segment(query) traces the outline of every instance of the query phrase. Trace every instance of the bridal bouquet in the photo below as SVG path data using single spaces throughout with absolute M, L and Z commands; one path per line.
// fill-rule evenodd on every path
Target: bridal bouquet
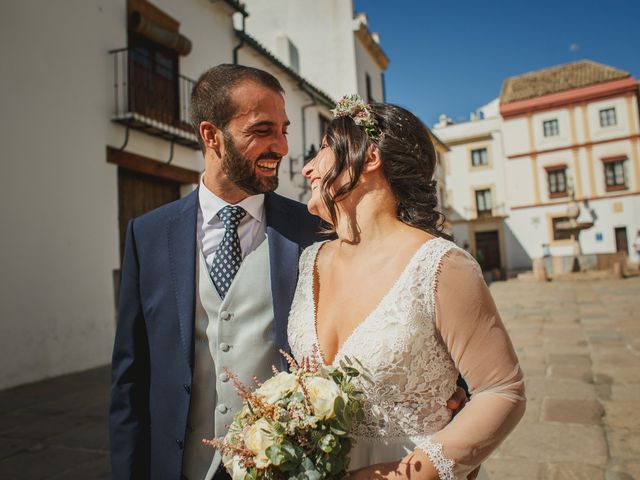
M 348 432 L 352 422 L 361 420 L 363 415 L 359 399 L 360 393 L 351 380 L 361 374 L 351 359 L 345 358 L 338 367 L 327 367 L 307 358 L 298 365 L 290 355 L 282 352 L 290 366 L 290 372 L 279 372 L 274 368 L 274 376 L 263 383 L 256 381 L 258 387 L 254 390 L 240 382 L 234 375 L 227 371 L 244 402 L 242 408 L 234 418 L 224 439 L 203 440 L 204 443 L 221 451 L 223 463 L 235 480 L 315 480 L 344 478 L 349 461 L 349 453 L 352 444 Z

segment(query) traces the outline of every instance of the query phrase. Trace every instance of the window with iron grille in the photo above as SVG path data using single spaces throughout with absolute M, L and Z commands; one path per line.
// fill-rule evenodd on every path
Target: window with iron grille
M 603 127 L 613 126 L 617 124 L 616 109 L 612 107 L 613 108 L 608 108 L 600 110 L 599 112 L 600 126 Z
M 611 161 L 604 164 L 605 177 L 606 185 L 607 189 L 618 189 L 626 187 L 625 164 L 625 160 L 619 160 L 615 161 Z
M 481 190 L 476 190 L 475 194 L 476 198 L 476 207 L 478 215 L 483 214 L 491 213 L 492 209 L 491 189 L 483 189 Z
M 480 149 L 475 149 L 471 151 L 471 156 L 472 166 L 477 166 L 488 165 L 488 153 L 486 148 L 482 148 Z
M 129 109 L 140 114 L 169 125 L 177 124 L 179 104 L 178 99 L 178 55 L 175 51 L 154 42 L 138 34 L 130 33 L 129 38 L 130 57 L 129 76 Z
M 557 169 L 550 170 L 547 172 L 548 178 L 548 183 L 549 193 L 551 197 L 558 196 L 562 196 L 567 194 L 566 168 L 559 168 Z
M 553 120 L 548 120 L 543 122 L 543 129 L 544 137 L 548 137 L 555 136 L 559 135 L 559 127 L 558 120 L 556 119 L 551 119 Z

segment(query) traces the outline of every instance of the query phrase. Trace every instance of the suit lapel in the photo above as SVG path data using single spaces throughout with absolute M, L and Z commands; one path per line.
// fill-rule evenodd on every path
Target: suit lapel
M 186 358 L 191 370 L 193 370 L 193 334 L 195 299 L 195 272 L 196 250 L 196 233 L 198 188 L 184 199 L 184 204 L 178 215 L 169 221 L 168 228 L 169 265 L 173 287 L 175 294 L 181 338 Z
M 277 346 L 286 351 L 290 351 L 287 339 L 287 324 L 289 312 L 295 291 L 298 273 L 298 263 L 300 251 L 299 245 L 285 236 L 287 223 L 296 220 L 292 218 L 288 218 L 281 204 L 276 196 L 267 194 L 265 198 L 265 204 L 267 219 L 267 238 L 269 246 L 270 262 L 270 272 Z

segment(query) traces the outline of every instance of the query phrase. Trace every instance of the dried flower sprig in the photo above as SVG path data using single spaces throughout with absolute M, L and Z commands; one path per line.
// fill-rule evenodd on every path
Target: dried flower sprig
M 382 139 L 382 133 L 370 105 L 364 102 L 359 95 L 355 94 L 342 96 L 338 101 L 335 108 L 331 110 L 335 118 L 344 117 L 346 116 L 351 117 L 355 124 L 361 128 L 370 139 L 377 142 Z
M 240 460 L 241 464 L 246 468 L 249 468 L 255 466 L 255 462 L 253 459 L 255 453 L 243 445 L 238 446 L 224 441 L 223 439 L 203 439 L 202 444 L 211 447 L 220 451 L 224 455 L 237 456 Z

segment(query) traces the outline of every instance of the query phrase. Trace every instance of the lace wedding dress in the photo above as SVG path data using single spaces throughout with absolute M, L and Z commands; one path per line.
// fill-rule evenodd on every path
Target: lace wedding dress
M 395 283 L 372 312 L 359 324 L 338 350 L 333 362 L 337 365 L 344 356 L 358 359 L 367 371 L 372 383 L 356 378 L 364 394 L 365 420 L 355 426 L 352 433 L 356 440 L 351 456 L 350 470 L 378 463 L 396 461 L 418 448 L 427 454 L 443 480 L 462 479 L 487 457 L 516 425 L 524 412 L 524 392 L 522 376 L 515 353 L 475 260 L 452 243 L 438 237 L 424 243 L 416 252 Z M 316 354 L 320 363 L 325 361 L 317 339 L 314 297 L 314 276 L 317 254 L 323 243 L 317 243 L 305 250 L 300 258 L 300 275 L 290 314 L 288 338 L 294 357 L 298 359 Z M 452 421 L 446 402 L 455 391 L 458 372 L 466 379 L 472 396 L 471 401 Z

